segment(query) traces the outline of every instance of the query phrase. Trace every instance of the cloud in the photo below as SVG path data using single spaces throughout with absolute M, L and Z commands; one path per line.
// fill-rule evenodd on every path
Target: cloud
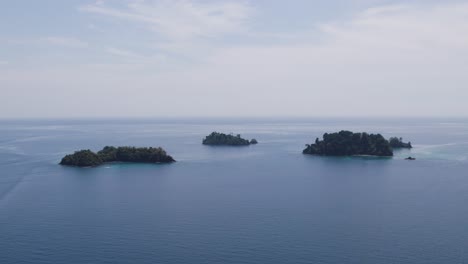
M 200 86 L 211 87 L 225 87 L 224 93 L 235 101 L 237 87 L 249 87 L 244 90 L 263 105 L 269 105 L 268 111 L 278 112 L 273 106 L 280 104 L 285 106 L 284 112 L 295 113 L 346 115 L 352 114 L 359 115 L 423 115 L 456 114 L 465 113 L 468 109 L 460 98 L 468 98 L 468 90 L 464 87 L 468 79 L 468 4 L 447 4 L 445 5 L 423 6 L 419 5 L 387 6 L 369 9 L 359 13 L 349 20 L 336 21 L 320 25 L 320 41 L 291 42 L 279 45 L 252 45 L 238 46 L 220 50 L 209 58 L 209 67 L 194 74 L 191 78 L 198 80 Z M 208 82 L 196 76 L 217 76 L 216 80 L 210 80 L 211 85 L 202 84 Z M 266 95 L 268 99 L 260 99 Z
M 143 57 L 131 51 L 115 48 L 110 47 L 106 49 L 106 52 L 110 53 L 110 54 L 122 57 L 133 58 L 139 58 Z
M 322 26 L 323 32 L 327 34 L 330 39 L 335 42 L 346 42 L 347 45 L 353 45 L 394 48 L 418 49 L 422 50 L 430 48 L 455 46 L 462 47 L 468 43 L 468 4 L 449 4 L 445 5 L 428 6 L 412 5 L 387 6 L 369 9 L 363 12 L 350 21 L 346 21 L 343 23 L 330 24 Z
M 109 7 L 102 2 L 80 7 L 81 11 L 97 14 L 123 20 L 131 21 L 145 24 L 152 30 L 157 33 L 166 38 L 173 39 L 186 39 L 202 37 L 213 37 L 223 34 L 244 32 L 246 23 L 253 9 L 246 2 L 238 1 L 232 1 L 228 2 L 224 1 L 209 2 L 197 2 L 185 0 L 162 0 L 160 1 L 137 1 L 129 3 L 123 8 Z
M 9 62 L 5 60 L 0 60 L 0 65 L 5 65 L 9 64 Z
M 168 70 L 172 66 L 168 62 L 167 58 L 164 54 L 154 53 L 147 55 L 140 54 L 129 50 L 112 47 L 108 47 L 104 51 L 120 59 L 118 63 L 101 63 L 88 65 L 88 67 L 96 68 L 100 68 L 100 70 L 120 69 L 124 68 L 128 71 L 129 70 L 141 70 L 142 67 L 147 69 L 150 68 L 154 69 L 157 68 L 162 68 Z
M 177 4 L 190 5 L 188 1 L 139 2 L 138 5 L 146 5 L 149 9 L 145 11 L 128 5 L 123 8 L 109 7 L 105 4 L 88 6 L 85 11 L 143 24 L 165 36 L 167 41 L 152 43 L 155 47 L 143 48 L 139 39 L 123 43 L 121 47 L 131 47 L 132 51 L 109 46 L 105 52 L 123 59 L 116 64 L 106 60 L 102 64 L 20 70 L 10 69 L 0 72 L 1 87 L 8 87 L 5 96 L 0 97 L 0 114 L 15 113 L 21 108 L 30 109 L 30 114 L 53 115 L 57 113 L 68 115 L 63 109 L 73 109 L 73 115 L 92 116 L 96 113 L 106 116 L 140 116 L 149 115 L 172 116 L 353 116 L 429 116 L 466 115 L 468 111 L 467 99 L 468 67 L 468 4 L 409 4 L 372 7 L 347 18 L 314 25 L 279 42 L 268 41 L 250 42 L 239 35 L 242 41 L 209 43 L 209 48 L 196 40 L 202 36 L 225 34 L 248 29 L 250 34 L 256 34 L 243 22 L 250 17 L 240 20 L 236 30 L 229 29 L 215 30 L 189 15 L 186 22 L 184 14 L 175 18 L 177 27 L 184 28 L 187 23 L 197 25 L 203 34 L 196 30 L 183 31 L 182 37 L 165 32 L 177 29 L 160 22 L 159 11 L 153 11 L 160 5 L 167 5 L 178 10 Z M 161 61 L 153 54 L 162 49 L 175 52 L 182 50 L 192 58 L 181 63 L 178 55 L 174 56 L 169 52 Z M 49 108 L 33 107 L 38 98 L 43 98 Z M 185 13 L 173 11 L 169 16 Z M 24 99 L 24 94 L 32 95 Z
M 45 37 L 40 39 L 40 42 L 49 44 L 54 45 L 72 48 L 85 48 L 89 46 L 90 45 L 86 42 L 82 41 L 78 39 L 65 37 L 53 36 L 49 36 L 51 37 Z

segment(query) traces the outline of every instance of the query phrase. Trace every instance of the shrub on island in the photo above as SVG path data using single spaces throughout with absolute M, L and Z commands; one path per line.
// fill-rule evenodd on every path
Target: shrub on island
M 148 147 L 141 148 L 131 147 L 117 147 L 107 146 L 95 153 L 90 150 L 85 150 L 77 151 L 73 154 L 67 155 L 61 160 L 60 165 L 83 167 L 97 166 L 109 162 L 121 162 L 144 163 L 170 163 L 175 161 L 171 156 L 166 153 L 166 151 L 159 147 L 158 148 Z

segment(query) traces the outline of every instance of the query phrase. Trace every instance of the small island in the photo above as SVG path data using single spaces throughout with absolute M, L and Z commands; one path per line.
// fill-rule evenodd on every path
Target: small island
M 394 149 L 403 148 L 407 148 L 411 149 L 412 147 L 411 142 L 405 143 L 404 143 L 402 138 L 401 137 L 399 138 L 395 137 L 391 137 L 389 140 L 390 146 Z
M 231 134 L 225 134 L 216 132 L 212 132 L 212 133 L 204 138 L 202 144 L 207 145 L 216 145 L 237 146 L 247 146 L 251 144 L 256 144 L 258 143 L 256 139 L 248 140 L 243 138 L 242 139 L 240 134 L 235 135 Z
M 386 140 L 381 134 L 355 133 L 348 131 L 341 131 L 337 133 L 325 133 L 323 136 L 323 140 L 316 139 L 315 144 L 307 144 L 302 153 L 306 154 L 328 156 L 357 156 L 362 155 L 386 157 L 393 156 L 393 150 L 388 140 Z
M 176 161 L 171 156 L 166 153 L 166 151 L 159 147 L 158 148 L 148 147 L 143 148 L 129 147 L 117 147 L 107 146 L 96 153 L 90 150 L 83 150 L 77 151 L 73 154 L 67 155 L 61 159 L 60 165 L 83 167 L 91 167 L 98 166 L 104 163 L 115 162 L 147 163 L 171 163 Z

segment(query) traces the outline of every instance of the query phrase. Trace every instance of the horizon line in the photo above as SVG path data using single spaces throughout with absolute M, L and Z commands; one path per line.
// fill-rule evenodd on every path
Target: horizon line
M 0 117 L 0 121 L 25 121 L 42 120 L 46 121 L 48 120 L 52 121 L 54 120 L 58 121 L 65 120 L 78 120 L 76 121 L 85 120 L 185 120 L 189 119 L 198 120 L 204 120 L 229 119 L 233 120 L 240 119 L 250 120 L 269 119 L 275 119 L 279 120 L 288 119 L 362 119 L 403 119 L 407 120 L 412 119 L 468 119 L 468 115 L 464 115 L 430 116 L 426 115 L 422 116 L 396 116 L 385 115 L 379 116 L 347 115 L 337 116 L 339 115 L 327 116 L 273 116 L 233 116 L 229 115 L 223 116 L 186 116 L 180 115 L 182 116 L 81 116 L 67 117 L 63 116 L 51 117 Z

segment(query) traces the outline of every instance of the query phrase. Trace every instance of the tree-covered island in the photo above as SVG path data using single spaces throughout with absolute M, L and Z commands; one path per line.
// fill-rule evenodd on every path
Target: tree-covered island
M 60 165 L 83 167 L 89 167 L 101 165 L 101 164 L 111 162 L 120 162 L 143 163 L 171 163 L 176 161 L 171 156 L 166 153 L 166 151 L 159 147 L 158 148 L 148 147 L 141 148 L 131 147 L 117 147 L 107 146 L 95 153 L 90 150 L 83 150 L 77 151 L 73 154 L 67 155 L 61 159 Z
M 212 133 L 204 138 L 202 144 L 207 145 L 217 145 L 238 146 L 246 146 L 252 144 L 256 144 L 258 143 L 256 139 L 249 140 L 242 138 L 240 134 L 235 135 L 231 134 L 225 134 L 216 132 L 212 132 Z
M 325 133 L 323 136 L 323 140 L 316 139 L 315 144 L 307 144 L 306 147 L 303 151 L 304 154 L 320 155 L 327 156 L 355 156 L 360 155 L 383 156 L 393 156 L 393 151 L 392 144 L 380 134 L 356 133 L 349 131 L 341 131 L 337 133 Z M 404 144 L 401 139 L 397 139 L 399 143 L 394 146 L 400 147 L 403 144 L 403 146 L 409 146 L 407 144 L 411 147 L 411 143 L 405 143 Z

